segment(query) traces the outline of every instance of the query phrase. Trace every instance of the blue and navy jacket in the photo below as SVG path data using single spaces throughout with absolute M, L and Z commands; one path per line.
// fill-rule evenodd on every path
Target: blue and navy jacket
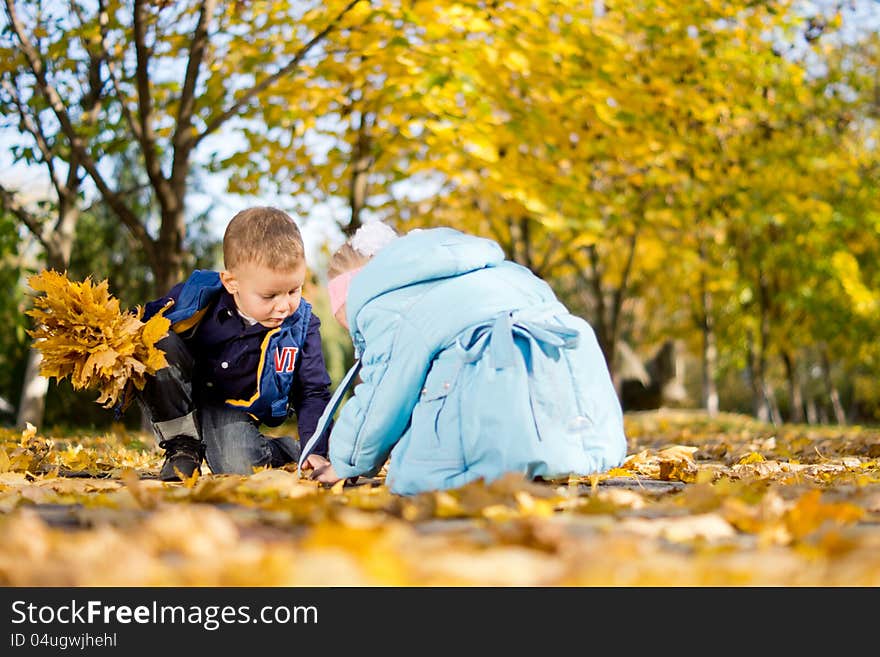
M 238 314 L 233 298 L 223 287 L 217 271 L 195 270 L 187 280 L 174 286 L 167 295 L 145 305 L 144 322 L 164 308 L 164 316 L 170 320 L 172 330 L 180 335 L 194 357 L 193 386 L 195 400 L 219 401 L 229 407 L 247 412 L 258 421 L 269 426 L 279 426 L 292 412 L 296 414 L 300 440 L 308 440 L 330 396 L 330 380 L 324 361 L 318 320 L 307 300 L 302 300 L 298 309 L 278 327 L 270 329 L 259 324 L 249 325 Z M 326 453 L 326 441 L 316 449 L 317 453 Z

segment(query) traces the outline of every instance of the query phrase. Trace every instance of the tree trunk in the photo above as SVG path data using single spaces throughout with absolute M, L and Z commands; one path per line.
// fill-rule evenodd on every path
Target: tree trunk
M 807 399 L 805 406 L 807 423 L 813 425 L 818 424 L 819 420 L 819 415 L 815 398 L 810 395 Z
M 606 298 L 602 282 L 603 269 L 600 262 L 600 256 L 594 244 L 586 247 L 590 270 L 589 275 L 581 274 L 587 284 L 592 287 L 596 305 L 596 316 L 592 324 L 609 370 L 614 380 L 616 346 L 621 330 L 621 313 L 624 301 L 629 291 L 629 278 L 634 263 L 641 225 L 639 223 L 628 237 L 626 260 L 619 286 Z
M 169 205 L 169 211 L 163 211 L 157 252 L 158 264 L 156 268 L 156 287 L 155 292 L 159 295 L 164 294 L 184 277 L 184 263 L 187 252 L 184 247 L 185 227 L 185 217 L 183 209 L 184 188 L 179 191 L 174 203 Z
M 783 350 L 782 356 L 786 371 L 789 389 L 789 400 L 790 406 L 789 417 L 789 421 L 793 423 L 803 423 L 804 419 L 804 410 L 803 393 L 800 380 L 797 374 L 797 368 L 791 355 L 787 350 Z
M 369 174 L 373 164 L 372 145 L 366 113 L 361 111 L 357 131 L 356 150 L 352 157 L 351 177 L 349 194 L 350 216 L 349 223 L 342 228 L 346 236 L 352 236 L 362 224 L 361 215 L 366 204 L 369 188 Z
M 48 390 L 49 380 L 39 374 L 39 369 L 42 358 L 40 352 L 34 348 L 30 348 L 28 355 L 23 386 L 17 415 L 16 426 L 23 429 L 29 423 L 38 428 L 42 423 L 45 407 L 45 398 Z
M 771 421 L 771 401 L 766 380 L 766 356 L 769 339 L 769 293 L 764 274 L 759 272 L 758 277 L 759 301 L 759 324 L 758 345 L 754 345 L 754 337 L 750 330 L 748 335 L 750 359 L 752 363 L 752 390 L 756 416 L 760 421 Z
M 765 399 L 769 414 L 769 419 L 773 425 L 778 425 L 782 424 L 782 418 L 777 401 L 774 387 L 765 379 L 763 386 Z
M 718 415 L 720 408 L 719 398 L 716 380 L 717 364 L 717 353 L 716 338 L 714 332 L 704 333 L 704 342 L 702 372 L 702 395 L 701 402 L 703 407 L 711 418 Z
M 840 425 L 846 425 L 848 422 L 846 415 L 841 402 L 839 392 L 836 386 L 832 383 L 830 383 L 829 396 L 832 406 L 836 423 Z
M 701 282 L 702 310 L 701 326 L 703 340 L 701 374 L 702 378 L 701 393 L 701 404 L 710 417 L 716 417 L 719 411 L 719 399 L 717 387 L 717 342 L 714 328 L 713 305 L 712 297 L 708 289 L 705 273 L 701 273 Z M 705 261 L 705 247 L 701 241 L 700 250 L 701 259 Z
M 75 230 L 81 211 L 75 188 L 71 193 L 66 189 L 59 189 L 59 218 L 54 231 L 41 240 L 45 247 L 46 268 L 65 273 L 70 262 Z M 49 388 L 49 380 L 40 374 L 41 353 L 32 347 L 29 351 L 22 384 L 22 389 L 15 426 L 23 428 L 29 423 L 39 428 L 43 422 L 45 407 L 45 398 Z M 70 176 L 75 179 L 75 172 Z
M 833 381 L 831 374 L 830 360 L 828 357 L 827 350 L 822 349 L 822 367 L 825 385 L 829 399 L 830 400 L 835 422 L 840 425 L 847 425 L 847 420 L 840 398 L 839 392 Z
M 747 369 L 752 393 L 753 407 L 753 412 L 756 418 L 764 422 L 769 421 L 769 409 L 766 402 L 766 397 L 764 393 L 763 376 L 763 369 L 761 361 L 756 353 L 752 331 L 750 329 L 747 334 L 747 347 L 748 351 L 747 358 Z
M 509 222 L 513 252 L 512 259 L 519 264 L 534 271 L 535 269 L 532 260 L 532 248 L 528 217 L 513 217 Z

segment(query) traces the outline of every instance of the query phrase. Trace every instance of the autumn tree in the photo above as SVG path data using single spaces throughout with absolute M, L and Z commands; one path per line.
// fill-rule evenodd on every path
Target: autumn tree
M 245 121 L 263 101 L 262 94 L 280 79 L 303 74 L 307 57 L 318 54 L 321 41 L 342 23 L 352 7 L 366 0 L 326 3 L 219 3 L 214 0 L 156 4 L 137 0 L 131 3 L 117 1 L 49 3 L 5 1 L 8 37 L 3 50 L 4 103 L 14 111 L 20 129 L 28 138 L 20 157 L 43 164 L 50 172 L 57 196 L 54 226 L 29 211 L 7 189 L 1 194 L 7 207 L 46 243 L 49 266 L 65 268 L 85 186 L 113 212 L 121 226 L 132 234 L 153 271 L 154 292 L 167 289 L 181 277 L 187 264 L 186 226 L 188 193 L 195 171 L 209 158 L 207 142 L 235 121 Z M 112 161 L 121 148 L 134 148 L 135 183 L 151 190 L 157 214 L 140 215 L 125 188 L 109 175 Z
M 20 50 L 11 30 L 4 30 L 0 39 L 0 111 L 5 129 L 18 129 L 19 137 L 10 150 L 14 161 L 40 169 L 50 185 L 51 195 L 45 199 L 32 199 L 33 189 L 18 190 L 0 184 L 0 202 L 39 242 L 46 268 L 64 271 L 68 268 L 76 225 L 82 211 L 84 193 L 81 157 L 58 130 L 57 119 L 38 88 L 39 74 L 31 67 L 24 65 Z M 97 133 L 102 129 L 104 88 L 101 71 L 102 59 L 97 41 L 68 24 L 57 25 L 49 23 L 46 28 L 55 30 L 40 41 L 55 41 L 54 47 L 47 47 L 39 62 L 40 74 L 53 77 L 55 85 L 66 99 L 67 112 L 83 133 Z M 32 349 L 27 363 L 18 410 L 18 424 L 23 427 L 26 421 L 41 421 L 48 381 L 39 376 L 40 354 Z M 64 47 L 75 44 L 83 50 L 76 66 L 63 60 Z M 28 8 L 36 18 L 42 16 L 42 5 Z
M 304 60 L 360 0 L 318 4 L 319 10 L 299 3 L 280 3 L 266 8 L 257 3 L 226 4 L 209 1 L 155 4 L 138 0 L 132 3 L 102 2 L 95 5 L 60 7 L 23 14 L 19 3 L 6 0 L 7 17 L 20 52 L 20 65 L 34 77 L 36 92 L 53 112 L 59 131 L 102 199 L 116 214 L 120 222 L 136 237 L 155 274 L 157 290 L 164 290 L 179 279 L 184 269 L 187 192 L 199 148 L 234 119 L 244 121 L 264 99 L 261 95 L 278 80 L 303 73 Z M 105 111 L 118 117 L 118 129 L 92 135 L 72 111 L 50 61 L 65 67 L 77 67 L 84 56 L 99 60 L 99 84 L 106 94 Z M 140 160 L 136 163 L 158 204 L 159 217 L 137 217 L 123 194 L 101 169 L 106 147 L 121 142 L 135 145 Z M 72 33 L 88 37 L 91 49 L 67 48 L 66 38 Z M 75 25 L 57 27 L 61 16 Z

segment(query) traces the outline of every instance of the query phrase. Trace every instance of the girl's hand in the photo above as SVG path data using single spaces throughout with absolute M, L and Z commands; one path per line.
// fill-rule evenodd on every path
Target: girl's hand
M 322 483 L 331 485 L 336 483 L 341 479 L 335 471 L 332 465 L 328 461 L 328 464 L 320 468 L 316 468 L 313 474 L 311 475 L 311 479 L 316 480 Z
M 317 454 L 310 454 L 303 464 L 303 470 L 317 470 L 330 464 L 329 459 Z
M 327 458 L 316 454 L 310 454 L 303 464 L 303 470 L 313 470 L 309 478 L 327 484 L 334 484 L 339 481 L 340 477 L 338 476 Z

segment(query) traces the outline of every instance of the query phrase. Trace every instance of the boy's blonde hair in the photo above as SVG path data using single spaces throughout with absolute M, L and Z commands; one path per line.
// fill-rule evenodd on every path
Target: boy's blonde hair
M 299 266 L 305 258 L 304 246 L 300 230 L 291 216 L 276 207 L 258 206 L 238 212 L 227 225 L 223 239 L 224 266 L 229 271 L 244 263 L 250 263 L 276 270 L 292 270 Z

